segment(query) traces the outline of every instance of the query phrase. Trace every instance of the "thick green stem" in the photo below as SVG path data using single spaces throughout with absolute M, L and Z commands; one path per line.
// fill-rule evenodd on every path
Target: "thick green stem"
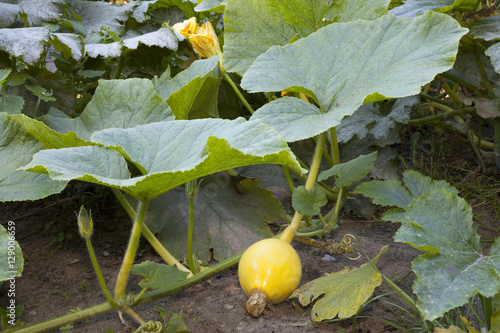
M 477 91 L 478 88 L 472 84 L 458 77 L 447 72 L 444 72 L 439 75 L 454 82 L 460 84 L 464 86 L 470 91 Z
M 250 113 L 253 114 L 254 112 L 253 108 L 251 107 L 234 82 L 227 73 L 222 66 L 221 64 L 220 67 L 220 68 L 223 75 L 225 79 L 226 79 L 233 89 L 238 97 Z
M 491 119 L 493 123 L 494 133 L 493 150 L 495 154 L 494 158 L 497 169 L 500 173 L 500 119 L 499 117 Z M 480 142 L 483 143 L 483 141 Z
M 175 265 L 180 270 L 191 273 L 188 277 L 192 275 L 191 271 L 183 265 L 172 255 L 170 253 L 156 237 L 146 225 L 143 225 L 142 230 L 142 234 L 164 261 L 169 265 Z M 129 202 L 118 189 L 112 188 L 113 192 L 119 201 L 130 216 L 133 221 L 136 217 L 136 212 Z
M 182 291 L 190 287 L 208 279 L 213 276 L 225 270 L 238 263 L 243 253 L 241 253 L 218 264 L 205 269 L 196 275 L 190 278 L 173 284 L 164 288 L 158 289 L 147 293 L 132 306 L 134 306 L 150 302 Z M 22 328 L 18 330 L 14 330 L 11 332 L 22 333 L 38 333 L 56 329 L 62 326 L 82 320 L 114 310 L 113 306 L 107 302 L 102 304 L 78 311 L 56 318 Z
M 432 96 L 422 93 L 421 93 L 418 95 L 422 98 L 431 102 L 437 103 L 448 107 L 454 109 L 455 107 L 454 103 L 447 101 L 437 97 Z
M 135 219 L 126 253 L 120 270 L 117 279 L 114 296 L 115 300 L 125 294 L 126 286 L 130 272 L 138 247 L 143 225 L 144 223 L 144 219 L 148 202 L 140 202 L 138 211 Z
M 130 308 L 127 308 L 123 311 L 125 312 L 135 320 L 140 325 L 144 325 L 145 323 L 145 321 L 134 311 Z
M 293 195 L 293 193 L 295 188 L 292 180 L 290 174 L 288 167 L 284 165 L 282 165 L 283 172 L 285 176 L 285 178 L 290 189 Z
M 190 269 L 193 274 L 196 274 L 197 272 L 193 257 L 193 238 L 194 216 L 194 196 L 189 196 L 189 217 L 188 230 L 188 234 L 187 247 L 188 245 L 187 254 L 187 259 L 189 266 Z
M 481 74 L 481 81 L 483 85 L 486 89 L 490 98 L 492 98 L 495 96 L 493 88 L 490 83 L 488 76 L 481 61 L 479 53 L 479 46 L 478 48 L 479 42 L 478 43 L 477 40 L 474 41 L 475 45 L 475 49 L 473 53 L 475 59 Z
M 89 237 L 85 238 L 89 254 L 91 258 L 93 266 L 99 281 L 101 287 L 103 291 L 106 298 L 111 305 L 116 308 L 119 307 L 111 295 L 108 289 L 103 277 L 92 246 L 91 241 Z
M 326 140 L 326 133 L 321 133 L 318 137 L 312 162 L 306 182 L 305 187 L 306 191 L 312 189 L 315 184 L 318 173 L 322 155 L 324 145 Z M 287 241 L 290 244 L 299 227 L 303 217 L 300 213 L 296 212 L 295 213 L 291 223 L 284 231 L 280 239 Z
M 331 127 L 329 131 L 330 131 L 330 141 L 331 139 L 330 150 L 331 150 L 330 154 L 333 160 L 333 164 L 336 165 L 340 164 L 340 155 L 338 141 L 337 136 L 337 132 L 335 127 Z
M 409 120 L 407 123 L 409 125 L 419 125 L 430 122 L 439 120 L 457 115 L 459 115 L 476 112 L 476 108 L 474 107 L 466 107 L 468 108 L 463 108 L 461 109 L 448 112 L 432 116 L 422 118 Z
M 124 65 L 124 58 L 126 58 L 122 55 L 123 56 L 120 56 L 118 64 L 115 68 L 112 75 L 111 74 L 111 79 L 119 79 L 121 75 L 122 70 Z
M 451 99 L 460 105 L 462 105 L 462 103 L 455 92 L 445 80 L 443 87 L 444 89 Z

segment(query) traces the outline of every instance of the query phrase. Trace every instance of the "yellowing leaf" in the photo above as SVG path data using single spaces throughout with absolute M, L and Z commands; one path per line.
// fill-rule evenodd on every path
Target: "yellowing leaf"
M 349 270 L 345 270 L 316 279 L 298 288 L 289 298 L 297 298 L 302 306 L 306 306 L 317 300 L 312 309 L 311 316 L 314 322 L 335 318 L 337 316 L 340 318 L 347 318 L 356 314 L 361 306 L 371 297 L 375 288 L 381 284 L 381 274 L 373 269 L 369 262 L 360 267 Z M 372 260 L 375 264 L 379 258 L 387 249 L 387 245 L 381 249 L 381 252 Z M 318 298 L 324 295 L 321 299 Z

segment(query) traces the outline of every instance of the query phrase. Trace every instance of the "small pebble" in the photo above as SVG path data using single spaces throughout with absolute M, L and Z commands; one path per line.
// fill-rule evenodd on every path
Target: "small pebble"
M 234 306 L 229 304 L 225 304 L 224 307 L 229 310 L 234 308 Z
M 322 258 L 323 261 L 336 261 L 336 258 L 333 257 L 328 254 L 325 254 Z
M 103 250 L 103 255 L 106 257 L 110 256 L 110 252 L 106 250 Z

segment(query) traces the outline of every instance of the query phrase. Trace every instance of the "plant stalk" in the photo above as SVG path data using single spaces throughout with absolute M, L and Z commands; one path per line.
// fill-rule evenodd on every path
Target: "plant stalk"
M 193 277 L 180 281 L 169 286 L 152 291 L 145 294 L 133 306 L 147 303 L 182 291 L 190 287 L 208 279 L 213 276 L 225 270 L 238 263 L 243 253 L 241 253 L 218 264 L 205 269 Z M 114 309 L 112 305 L 107 302 L 95 306 L 78 311 L 59 317 L 12 331 L 14 333 L 38 333 L 56 329 L 62 326 L 112 311 Z
M 234 82 L 230 77 L 222 66 L 222 64 L 220 64 L 220 69 L 225 79 L 226 79 L 233 89 L 238 97 L 250 113 L 251 114 L 255 113 L 253 109 L 242 94 L 239 89 Z
M 193 258 L 193 238 L 194 216 L 194 196 L 189 195 L 189 214 L 188 233 L 187 247 L 188 245 L 187 253 L 187 259 L 189 266 L 190 269 L 193 274 L 197 273 L 196 267 Z
M 120 270 L 117 279 L 114 296 L 115 300 L 119 298 L 125 294 L 126 286 L 130 272 L 131 268 L 133 264 L 139 243 L 145 216 L 147 205 L 148 207 L 148 202 L 142 202 L 142 200 L 139 204 L 139 208 L 135 219 L 126 253 Z
M 408 121 L 407 124 L 410 125 L 419 125 L 434 121 L 441 120 L 441 119 L 464 114 L 476 112 L 476 108 L 474 107 L 468 107 L 464 108 L 439 114 L 438 115 L 430 116 L 418 119 L 413 119 Z
M 323 147 L 326 141 L 326 131 L 318 136 L 318 140 L 317 140 L 314 154 L 313 159 L 305 185 L 305 189 L 308 190 L 312 189 L 315 184 L 318 173 L 322 155 L 323 151 Z M 280 238 L 290 244 L 296 234 L 302 220 L 303 215 L 298 212 L 295 212 L 292 221 L 288 227 L 284 231 Z
M 105 282 L 94 252 L 93 247 L 91 243 L 90 236 L 85 238 L 88 250 L 88 251 L 90 255 L 93 266 L 99 281 L 99 283 L 103 291 L 106 298 L 110 304 L 112 306 L 116 308 L 120 307 L 118 305 L 113 298 L 110 293 Z
M 176 265 L 177 268 L 182 271 L 189 272 L 188 278 L 192 276 L 191 271 L 183 265 L 172 255 L 170 253 L 155 236 L 147 226 L 143 224 L 142 230 L 142 234 L 164 261 L 169 265 Z M 111 188 L 113 192 L 119 201 L 130 216 L 133 221 L 136 217 L 136 212 L 129 202 L 119 190 L 115 188 Z

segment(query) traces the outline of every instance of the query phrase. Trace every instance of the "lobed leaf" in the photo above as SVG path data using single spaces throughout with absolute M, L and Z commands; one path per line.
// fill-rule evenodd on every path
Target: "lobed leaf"
M 157 289 L 163 287 L 170 285 L 174 283 L 185 279 L 189 273 L 180 270 L 174 265 L 170 265 L 160 264 L 150 261 L 146 261 L 139 264 L 133 265 L 130 272 L 132 274 L 139 275 L 145 278 L 138 283 L 143 288 Z
M 351 115 L 342 119 L 341 123 L 337 127 L 338 141 L 346 143 L 356 135 L 360 140 L 370 134 L 378 140 L 387 138 L 393 130 L 397 123 L 405 124 L 410 118 L 411 107 L 419 102 L 419 97 L 415 96 L 408 97 L 397 99 L 394 104 L 389 113 L 385 114 L 383 106 L 371 103 L 363 105 Z
M 198 12 L 209 11 L 211 12 L 224 13 L 226 5 L 228 0 L 203 0 L 195 7 L 195 11 Z
M 113 149 L 95 146 L 45 150 L 35 155 L 31 163 L 25 169 L 49 174 L 53 179 L 62 180 L 78 179 L 117 187 L 141 200 L 149 200 L 190 180 L 227 169 L 245 165 L 268 163 L 277 163 L 299 168 L 298 163 L 282 137 L 259 121 L 247 121 L 240 118 L 232 121 L 217 119 L 182 120 L 158 122 L 125 129 L 112 128 L 96 132 L 91 137 L 92 142 L 105 145 Z M 136 166 L 143 175 L 131 178 L 127 168 L 125 158 Z
M 466 11 L 474 11 L 477 9 L 480 2 L 479 0 L 405 0 L 402 5 L 394 8 L 389 12 L 392 14 L 401 17 L 413 17 L 424 12 L 428 10 L 434 10 L 438 12 L 445 13 L 453 10 Z
M 70 118 L 59 115 L 55 116 L 50 114 L 41 118 L 42 122 L 23 115 L 12 116 L 15 120 L 22 124 L 26 131 L 42 142 L 48 148 L 58 148 L 79 146 L 91 144 L 89 140 L 93 132 L 108 128 L 125 128 L 174 118 L 167 104 L 158 96 L 150 80 L 134 78 L 125 80 L 100 80 L 94 95 L 80 116 L 76 118 Z
M 320 208 L 327 204 L 328 201 L 323 191 L 318 187 L 314 187 L 308 190 L 303 186 L 298 186 L 300 187 L 295 188 L 294 192 L 292 196 L 292 205 L 294 209 L 303 215 L 318 215 L 320 212 Z
M 419 93 L 421 85 L 432 80 L 435 75 L 450 68 L 455 59 L 460 38 L 468 30 L 460 27 L 457 21 L 445 15 L 432 12 L 427 12 L 417 18 L 409 19 L 386 15 L 374 21 L 358 21 L 346 23 L 337 23 L 321 28 L 316 32 L 292 44 L 283 46 L 274 46 L 255 60 L 244 75 L 240 85 L 249 92 L 272 91 L 294 91 L 307 93 L 320 104 L 320 108 L 313 106 L 304 107 L 304 103 L 289 98 L 273 101 L 255 112 L 251 119 L 260 119 L 280 132 L 287 141 L 295 141 L 311 137 L 339 124 L 343 117 L 351 114 L 364 103 L 385 98 L 406 96 Z
M 284 2 L 277 0 L 248 1 L 244 0 L 229 0 L 224 15 L 225 36 L 224 51 L 222 61 L 223 67 L 229 72 L 244 73 L 255 59 L 273 45 L 284 45 L 299 37 L 305 37 L 326 24 L 322 19 L 328 6 L 324 0 L 295 0 Z
M 63 190 L 67 183 L 64 181 L 60 182 L 51 180 L 48 176 L 26 171 L 17 170 L 30 161 L 33 155 L 37 152 L 43 149 L 43 145 L 35 139 L 26 133 L 22 127 L 5 113 L 0 113 L 0 201 L 15 201 L 34 200 L 46 197 L 51 194 L 58 193 Z
M 416 199 L 435 189 L 440 188 L 446 190 L 454 195 L 458 194 L 458 190 L 444 181 L 437 181 L 422 175 L 416 171 L 408 170 L 403 173 L 403 181 L 406 188 L 398 181 L 394 179 L 392 179 L 381 181 L 376 180 L 360 184 L 355 190 L 372 199 L 373 203 L 384 206 L 394 206 L 402 209 L 406 209 L 408 205 Z
M 362 155 L 350 161 L 336 165 L 329 169 L 321 172 L 318 176 L 318 181 L 321 181 L 331 177 L 334 175 L 338 176 L 335 183 L 336 187 L 342 187 L 349 186 L 353 183 L 358 181 L 366 177 L 374 165 L 377 157 L 377 151 L 367 155 Z
M 367 20 L 373 20 L 379 18 L 379 17 L 388 13 L 388 6 L 391 1 L 389 0 L 374 0 L 370 1 L 358 0 L 342 0 L 338 1 L 333 1 L 331 6 L 327 9 L 324 17 L 326 21 L 345 22 L 354 21 L 358 19 Z
M 20 245 L 15 239 L 15 224 L 11 221 L 6 223 L 6 228 L 2 225 L 0 225 L 0 281 L 9 280 L 21 276 L 24 265 L 24 260 Z
M 323 320 L 332 319 L 337 316 L 340 318 L 348 318 L 356 314 L 361 306 L 371 297 L 375 288 L 380 285 L 382 281 L 380 273 L 374 269 L 370 263 L 367 263 L 358 268 L 350 269 L 346 269 L 314 280 L 302 286 L 293 292 L 290 298 L 297 298 L 302 306 L 306 306 L 314 302 L 311 314 L 313 322 L 318 322 Z M 386 245 L 381 251 L 372 261 L 376 263 L 381 255 L 388 249 Z
M 429 252 L 420 256 L 413 262 L 412 267 L 417 277 L 413 289 L 418 298 L 417 305 L 427 320 L 432 320 L 441 316 L 447 311 L 465 304 L 469 298 L 478 293 L 486 297 L 491 297 L 498 293 L 500 286 L 500 239 L 497 239 L 490 249 L 489 255 L 483 255 L 480 239 L 473 224 L 472 210 L 465 200 L 457 197 L 444 189 L 435 189 L 424 196 L 416 199 L 406 208 L 406 219 L 411 223 L 403 223 L 395 236 L 395 241 L 407 243 L 418 249 Z
M 12 56 L 22 58 L 27 64 L 32 65 L 36 63 L 41 57 L 44 51 L 44 43 L 49 40 L 49 30 L 45 27 L 29 27 L 27 28 L 5 29 L 0 29 L 0 49 L 6 52 Z
M 271 223 L 287 214 L 282 206 L 273 196 L 272 192 L 261 187 L 258 179 L 240 179 L 232 177 L 223 172 L 200 178 L 200 188 L 194 200 L 193 252 L 199 255 L 200 260 L 209 261 L 211 257 L 221 261 L 243 251 L 254 243 L 264 238 L 272 237 L 272 233 L 266 223 Z M 188 231 L 189 209 L 189 203 L 183 186 L 174 189 L 152 200 L 149 204 L 145 219 L 146 223 L 150 229 L 175 257 L 182 258 L 186 256 L 186 239 Z
M 218 90 L 222 77 L 219 70 L 219 57 L 215 56 L 208 59 L 198 60 L 193 62 L 187 69 L 181 72 L 171 79 L 155 79 L 153 82 L 158 92 L 159 96 L 166 100 L 175 115 L 176 119 L 192 119 L 210 117 L 215 117 L 218 115 L 217 108 L 217 102 Z

